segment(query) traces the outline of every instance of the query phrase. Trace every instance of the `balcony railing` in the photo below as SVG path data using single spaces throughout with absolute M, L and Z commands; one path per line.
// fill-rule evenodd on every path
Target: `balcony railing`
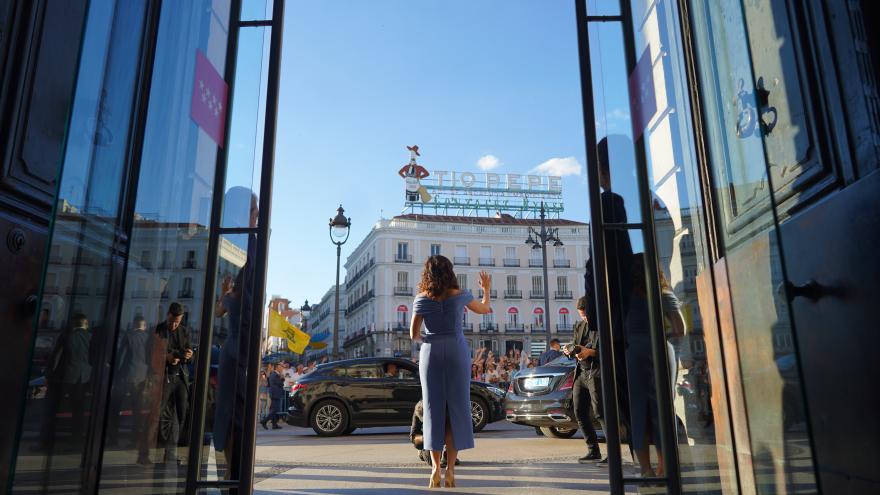
M 183 269 L 195 269 L 197 268 L 195 259 L 190 259 L 185 261 L 183 265 Z
M 522 299 L 522 291 L 520 290 L 505 290 L 504 293 L 504 298 L 507 299 Z
M 412 255 L 403 253 L 397 253 L 395 256 L 394 261 L 398 263 L 412 263 Z
M 484 258 L 480 257 L 478 261 L 479 266 L 494 267 L 495 265 L 495 259 L 493 258 Z
M 349 304 L 345 311 L 346 316 L 360 307 L 368 301 L 373 298 L 375 294 L 373 289 L 370 289 L 366 294 L 360 297 L 360 298 Z
M 184 289 L 179 291 L 178 292 L 178 297 L 182 299 L 191 299 L 195 296 L 193 290 L 189 289 Z
M 473 323 L 463 323 L 462 326 L 463 331 L 468 332 L 472 332 L 473 330 Z
M 567 259 L 554 259 L 553 264 L 554 267 L 559 268 L 570 268 L 571 264 L 571 261 Z
M 482 332 L 496 332 L 498 327 L 497 324 L 493 323 L 480 323 L 479 326 L 479 330 Z
M 544 297 L 544 291 L 542 290 L 531 290 L 529 293 L 530 299 L 543 299 Z
M 454 258 L 454 264 L 457 265 L 463 265 L 468 266 L 471 264 L 470 257 L 461 257 L 457 256 L 455 257 Z
M 543 267 L 543 260 L 541 259 L 529 259 L 529 267 Z
M 133 290 L 131 293 L 131 297 L 134 299 L 145 299 L 149 297 L 149 291 L 145 290 Z
M 554 298 L 558 300 L 562 300 L 571 299 L 573 298 L 573 295 L 571 291 L 555 291 L 554 294 Z
M 412 296 L 413 294 L 413 287 L 395 286 L 394 289 L 394 295 L 397 296 Z
M 505 324 L 505 332 L 508 333 L 520 333 L 524 332 L 524 326 L 521 324 Z
M 503 266 L 508 267 L 519 267 L 520 265 L 520 260 L 517 258 L 504 258 L 503 261 Z
M 367 271 L 375 265 L 375 260 L 371 259 L 366 265 L 355 273 L 346 283 L 346 289 L 351 288 L 363 275 L 367 273 Z
M 562 332 L 569 332 L 573 330 L 573 325 L 569 323 L 564 324 L 560 323 L 561 324 L 556 324 L 556 330 Z
M 491 299 L 497 299 L 497 290 L 493 289 L 492 289 L 489 294 Z M 478 292 L 478 296 L 481 300 L 483 297 L 484 292 L 481 288 Z

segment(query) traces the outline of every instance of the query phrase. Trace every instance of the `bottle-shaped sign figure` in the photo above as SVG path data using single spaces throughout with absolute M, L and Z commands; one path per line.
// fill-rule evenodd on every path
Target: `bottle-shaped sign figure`
M 409 163 L 401 168 L 398 173 L 405 181 L 406 202 L 415 202 L 420 200 L 424 203 L 430 202 L 431 196 L 427 191 L 425 187 L 421 185 L 420 180 L 430 175 L 428 171 L 416 162 L 416 157 L 420 156 L 418 145 L 408 146 L 407 147 L 411 154 Z

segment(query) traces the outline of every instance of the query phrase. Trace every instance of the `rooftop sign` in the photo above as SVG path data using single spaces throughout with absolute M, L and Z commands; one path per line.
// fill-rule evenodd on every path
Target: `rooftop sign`
M 539 212 L 542 202 L 548 213 L 557 215 L 563 211 L 561 176 L 526 175 L 512 173 L 502 174 L 487 172 L 462 172 L 442 170 L 429 171 L 417 163 L 416 158 L 420 156 L 418 146 L 406 147 L 411 153 L 410 162 L 397 172 L 405 180 L 405 207 L 413 212 L 427 208 L 435 213 L 449 214 L 449 210 L 458 211 L 460 215 L 481 216 L 485 214 L 493 215 L 498 212 L 513 213 L 517 216 L 530 216 Z

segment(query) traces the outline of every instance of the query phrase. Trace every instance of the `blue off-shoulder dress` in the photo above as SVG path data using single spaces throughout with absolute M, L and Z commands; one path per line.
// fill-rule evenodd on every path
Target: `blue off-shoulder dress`
M 470 407 L 470 373 L 471 361 L 469 347 L 464 337 L 462 327 L 464 307 L 475 298 L 470 291 L 465 290 L 455 296 L 439 301 L 421 296 L 416 297 L 413 305 L 415 314 L 423 317 L 425 328 L 424 342 L 421 346 L 419 364 L 424 412 L 423 424 L 424 444 L 426 450 L 442 451 L 445 443 L 445 427 L 448 415 L 453 434 L 454 448 L 458 450 L 474 448 L 473 428 Z

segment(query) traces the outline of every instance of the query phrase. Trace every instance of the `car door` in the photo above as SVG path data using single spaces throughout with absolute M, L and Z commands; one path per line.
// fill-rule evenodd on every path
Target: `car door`
M 419 377 L 418 368 L 414 366 L 408 366 L 402 363 L 395 361 L 398 366 L 398 373 L 393 377 L 385 377 L 385 385 L 389 399 L 389 405 L 393 412 L 393 416 L 396 422 L 403 424 L 409 424 L 414 410 L 415 405 L 421 398 L 421 385 Z
M 346 368 L 346 377 L 339 391 L 339 395 L 351 405 L 354 418 L 359 421 L 371 422 L 380 421 L 387 418 L 391 412 L 388 403 L 389 393 L 385 386 L 378 363 L 372 362 L 368 363 L 359 363 Z

